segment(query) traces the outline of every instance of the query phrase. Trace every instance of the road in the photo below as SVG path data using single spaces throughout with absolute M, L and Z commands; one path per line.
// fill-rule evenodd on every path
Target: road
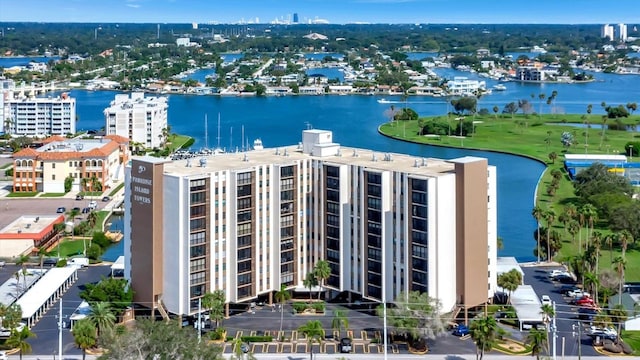
M 431 360 L 476 360 L 475 354 L 461 355 L 456 354 L 436 355 L 429 354 L 425 355 L 389 354 L 386 358 L 396 360 L 414 360 L 418 359 Z M 385 359 L 385 355 L 357 354 L 335 354 L 331 355 L 325 354 L 313 354 L 313 360 L 335 360 L 339 359 L 350 360 L 380 360 Z M 293 353 L 289 354 L 255 354 L 254 357 L 259 360 L 309 360 L 309 354 Z M 55 358 L 51 355 L 23 355 L 22 360 L 51 360 Z M 485 360 L 513 360 L 514 356 L 486 354 L 483 358 Z M 633 357 L 615 356 L 606 357 L 607 360 L 628 360 Z M 602 360 L 604 357 L 590 356 L 582 356 L 581 360 Z M 81 360 L 83 356 L 64 356 L 62 360 Z M 580 360 L 577 356 L 566 356 L 562 359 L 559 355 L 557 360 Z M 85 360 L 96 360 L 98 356 L 87 355 Z M 13 355 L 9 357 L 11 360 L 18 359 L 18 355 Z M 231 359 L 231 355 L 225 354 L 224 359 Z M 531 359 L 528 355 L 525 359 Z

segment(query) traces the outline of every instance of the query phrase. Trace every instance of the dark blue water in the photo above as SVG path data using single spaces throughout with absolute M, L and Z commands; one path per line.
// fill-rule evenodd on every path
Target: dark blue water
M 320 129 L 332 130 L 336 141 L 345 145 L 391 152 L 405 153 L 423 157 L 452 158 L 468 155 L 486 157 L 498 170 L 498 234 L 505 240 L 505 248 L 500 254 L 504 256 L 514 256 L 523 261 L 533 260 L 532 250 L 534 245 L 532 234 L 535 228 L 535 222 L 530 214 L 533 206 L 535 187 L 544 166 L 536 161 L 509 155 L 460 149 L 452 149 L 406 143 L 385 138 L 377 133 L 377 126 L 389 119 L 384 115 L 391 105 L 377 103 L 377 98 L 372 96 L 321 96 L 255 97 L 241 98 L 232 97 L 169 95 L 169 123 L 173 132 L 189 135 L 197 139 L 194 148 L 204 147 L 204 115 L 209 114 L 209 144 L 213 145 L 216 138 L 215 120 L 220 112 L 221 124 L 221 146 L 231 150 L 242 145 L 241 128 L 245 130 L 245 143 L 261 137 L 266 147 L 273 147 L 294 144 L 300 141 L 301 131 L 309 126 Z M 564 107 L 566 112 L 585 113 L 588 104 L 593 104 L 593 113 L 603 112 L 599 104 L 604 100 L 609 104 L 623 104 L 640 100 L 640 77 L 596 73 L 596 82 L 585 84 L 560 85 L 507 83 L 508 90 L 483 97 L 480 101 L 481 106 L 491 107 L 535 95 L 534 108 L 538 111 L 537 95 L 541 93 L 550 94 L 554 90 L 558 90 L 557 107 Z M 74 90 L 70 94 L 77 98 L 77 112 L 80 117 L 78 129 L 96 129 L 104 126 L 103 110 L 115 96 L 115 92 L 89 92 Z M 411 97 L 406 102 L 422 116 L 444 114 L 448 108 L 446 98 Z M 444 69 L 448 74 L 472 77 L 477 75 Z M 549 109 L 543 102 L 543 113 L 547 113 Z
M 0 57 L 0 67 L 7 68 L 15 66 L 27 66 L 30 62 L 34 62 L 45 63 L 51 60 L 58 60 L 61 58 L 57 57 L 50 57 L 36 56 L 34 57 Z
M 114 262 L 119 256 L 124 255 L 124 239 L 119 242 L 112 245 L 106 250 L 102 257 L 103 260 L 108 261 Z M 113 232 L 118 232 L 124 233 L 124 217 L 119 215 L 113 215 L 107 222 L 107 224 L 111 224 L 105 227 L 105 230 L 109 230 Z
M 341 82 L 344 81 L 344 74 L 336 68 L 332 68 L 313 68 L 306 70 L 306 74 L 310 76 L 313 75 L 321 75 L 326 77 L 330 80 L 337 79 Z

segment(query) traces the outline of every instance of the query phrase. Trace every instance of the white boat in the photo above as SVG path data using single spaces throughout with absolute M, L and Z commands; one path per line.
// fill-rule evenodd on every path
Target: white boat
M 378 99 L 377 102 L 383 104 L 388 104 L 392 102 L 383 98 L 382 99 Z
M 505 85 L 501 84 L 497 84 L 493 86 L 493 89 L 497 91 L 505 91 L 507 89 Z
M 253 149 L 256 150 L 263 150 L 264 148 L 261 139 L 255 139 L 253 143 Z

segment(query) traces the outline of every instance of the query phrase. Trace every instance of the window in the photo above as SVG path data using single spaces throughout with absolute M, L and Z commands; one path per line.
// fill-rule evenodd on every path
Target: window
M 196 245 L 200 244 L 205 243 L 205 237 L 206 233 L 203 231 L 195 233 L 191 234 L 190 235 L 190 245 Z
M 204 245 L 195 245 L 197 246 L 192 246 L 190 249 L 190 257 L 192 258 L 204 256 L 206 255 L 206 246 Z
M 197 218 L 199 219 L 191 219 L 190 222 L 190 227 L 191 231 L 203 229 L 206 227 L 206 219 L 202 218 Z
M 52 174 L 52 180 L 56 180 L 56 175 L 54 174 Z

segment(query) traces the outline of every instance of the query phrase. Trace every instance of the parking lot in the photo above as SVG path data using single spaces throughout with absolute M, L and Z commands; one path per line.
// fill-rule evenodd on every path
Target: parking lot
M 558 355 L 561 355 L 563 338 L 564 338 L 564 354 L 568 356 L 578 356 L 578 345 L 581 344 L 582 356 L 598 356 L 592 345 L 592 339 L 587 335 L 586 330 L 589 325 L 587 322 L 578 319 L 578 306 L 569 304 L 570 299 L 559 292 L 563 284 L 550 280 L 549 273 L 555 269 L 563 269 L 562 267 L 556 266 L 538 266 L 534 267 L 523 267 L 525 283 L 533 287 L 540 298 L 543 295 L 548 295 L 556 304 L 557 344 Z M 581 337 L 578 337 L 578 331 L 577 326 L 582 326 Z

